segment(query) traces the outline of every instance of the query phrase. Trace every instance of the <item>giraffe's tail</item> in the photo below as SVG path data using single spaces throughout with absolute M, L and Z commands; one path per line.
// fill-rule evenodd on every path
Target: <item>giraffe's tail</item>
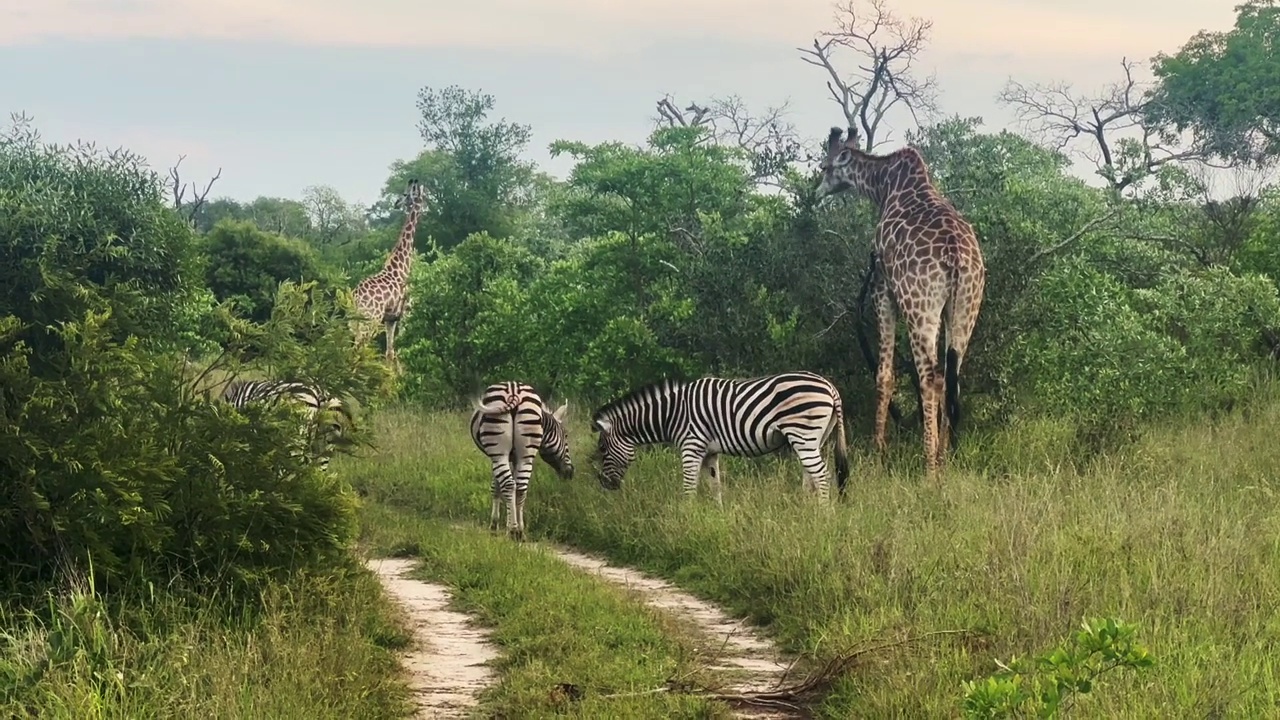
M 961 408 L 959 398 L 959 390 L 958 373 L 959 357 L 957 351 L 953 348 L 948 348 L 945 357 L 945 389 L 946 411 L 949 419 L 948 428 L 950 439 L 950 445 L 953 450 L 956 446 L 958 435 L 958 428 L 961 418 Z

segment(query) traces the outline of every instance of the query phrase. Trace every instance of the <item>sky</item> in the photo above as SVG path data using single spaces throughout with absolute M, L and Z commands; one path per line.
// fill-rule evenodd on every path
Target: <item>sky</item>
M 222 172 L 212 195 L 248 200 L 260 195 L 298 197 L 308 185 L 333 185 L 347 200 L 366 204 L 376 199 L 393 161 L 412 157 L 424 147 L 417 130 L 418 89 L 456 84 L 496 96 L 495 116 L 533 126 L 528 156 L 548 172 L 564 177 L 571 161 L 550 158 L 546 146 L 556 139 L 642 143 L 652 128 L 656 102 L 669 92 L 680 105 L 736 93 L 753 109 L 790 101 L 789 119 L 808 137 L 819 138 L 844 118 L 827 94 L 823 70 L 802 62 L 797 47 L 810 45 L 816 33 L 834 28 L 837 4 L 827 0 L 416 0 L 0 0 L 0 111 L 27 113 L 50 142 L 87 140 L 140 153 L 162 172 L 184 154 L 183 173 L 195 181 Z M 1238 0 L 965 0 L 885 0 L 899 18 L 926 18 L 934 23 L 918 68 L 937 77 L 943 113 L 984 117 L 986 130 L 1021 129 L 995 96 L 1010 78 L 1026 83 L 1065 81 L 1091 92 L 1119 79 L 1121 57 L 1147 62 L 1157 51 L 1174 52 L 1200 29 L 1229 30 Z M 900 122 L 890 138 L 901 141 Z

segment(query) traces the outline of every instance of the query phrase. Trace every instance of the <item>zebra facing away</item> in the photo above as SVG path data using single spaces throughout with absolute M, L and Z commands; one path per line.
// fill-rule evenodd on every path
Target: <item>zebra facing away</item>
M 485 389 L 475 406 L 470 422 L 470 432 L 474 443 L 490 460 L 492 467 L 492 495 L 490 529 L 497 530 L 503 500 L 507 506 L 506 527 L 516 539 L 524 539 L 524 505 L 536 454 L 551 466 L 562 479 L 571 479 L 574 471 L 569 451 L 565 424 L 568 402 L 551 413 L 531 385 L 513 381 L 492 384 Z
M 311 445 L 317 452 L 319 470 L 327 473 L 334 445 L 344 434 L 343 425 L 330 415 L 325 422 L 317 427 L 315 421 L 320 413 L 332 411 L 341 414 L 349 424 L 353 419 L 349 411 L 339 398 L 329 397 L 317 387 L 297 381 L 237 379 L 227 383 L 220 398 L 240 411 L 253 403 L 271 404 L 283 401 L 293 403 L 303 409 L 307 420 L 303 430 Z M 313 430 L 318 433 L 318 438 L 310 434 Z M 317 438 L 322 446 L 316 449 Z
M 722 506 L 719 455 L 758 457 L 791 446 L 804 468 L 806 489 L 828 499 L 828 470 L 821 448 L 834 431 L 837 482 L 843 495 L 849 470 L 842 404 L 837 388 L 826 378 L 810 372 L 797 371 L 749 379 L 706 377 L 690 381 L 665 380 L 639 388 L 599 409 L 593 416 L 593 428 L 599 435 L 600 484 L 606 489 L 617 490 L 640 445 L 664 443 L 677 447 L 681 455 L 684 494 L 695 494 L 703 470 L 709 471 L 708 487 Z

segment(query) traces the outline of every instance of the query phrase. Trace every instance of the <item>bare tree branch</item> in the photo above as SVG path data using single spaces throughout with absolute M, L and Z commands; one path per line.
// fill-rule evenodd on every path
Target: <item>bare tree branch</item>
M 676 106 L 669 93 L 657 102 L 658 121 L 670 126 L 695 127 L 710 124 L 714 125 L 714 118 L 708 117 L 709 108 L 692 103 L 682 111 Z M 684 116 L 685 112 L 690 113 L 689 117 Z
M 185 159 L 185 155 L 180 155 L 176 163 L 169 169 L 170 185 L 174 209 L 184 216 L 189 225 L 194 226 L 196 217 L 205 204 L 214 184 L 221 176 L 222 168 L 220 167 L 217 172 L 208 182 L 202 191 L 194 184 L 187 184 L 181 180 L 179 169 L 181 162 Z M 188 188 L 190 186 L 192 197 L 190 202 L 184 202 Z
M 1154 85 L 1135 79 L 1136 62 L 1121 58 L 1122 79 L 1106 87 L 1096 95 L 1077 92 L 1067 83 L 1036 84 L 1028 85 L 1010 80 L 997 97 L 1000 103 L 1014 107 L 1018 118 L 1037 140 L 1065 153 L 1086 159 L 1095 165 L 1097 173 L 1113 191 L 1120 192 L 1133 187 L 1165 165 L 1207 161 L 1205 148 L 1195 143 L 1182 147 L 1179 139 L 1164 132 L 1149 120 L 1148 105 L 1152 102 Z
M 859 128 L 864 149 L 871 151 L 889 139 L 887 133 L 881 136 L 880 129 L 889 112 L 900 104 L 906 108 L 916 124 L 920 124 L 920 114 L 933 115 L 937 110 L 937 83 L 933 75 L 918 78 L 914 65 L 926 45 L 933 22 L 918 18 L 900 19 L 887 8 L 887 0 L 846 0 L 837 6 L 834 31 L 820 33 L 814 40 L 811 48 L 798 48 L 804 61 L 824 70 L 828 77 L 826 84 L 832 99 L 840 106 L 848 127 Z M 850 51 L 857 57 L 855 74 L 846 76 L 837 70 L 833 55 L 838 48 Z
M 671 96 L 667 95 L 657 102 L 658 115 L 654 120 L 659 126 L 676 127 L 706 127 L 710 129 L 707 140 L 726 146 L 735 147 L 745 152 L 750 160 L 752 178 L 759 185 L 782 186 L 781 178 L 786 168 L 801 158 L 801 146 L 797 130 L 786 118 L 789 111 L 789 103 L 768 107 L 758 113 L 753 113 L 739 96 L 713 97 L 705 106 L 693 102 L 681 112 Z
M 1089 220 L 1074 233 L 1065 239 L 1049 247 L 1039 250 L 1030 257 L 1027 264 L 1031 264 L 1046 256 L 1059 252 L 1077 241 L 1094 228 L 1110 220 L 1120 213 L 1119 207 L 1110 210 Z

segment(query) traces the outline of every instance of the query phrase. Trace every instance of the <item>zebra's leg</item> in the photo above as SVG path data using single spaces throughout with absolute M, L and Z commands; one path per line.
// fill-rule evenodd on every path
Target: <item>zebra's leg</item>
M 708 486 L 714 495 L 716 502 L 721 508 L 723 507 L 722 488 L 718 462 L 719 458 L 719 454 L 708 454 L 702 462 L 702 469 L 706 470 L 708 474 Z
M 515 479 L 510 504 L 511 511 L 514 515 L 514 522 L 510 515 L 508 526 L 514 537 L 518 540 L 523 540 L 524 532 L 524 505 L 532 472 L 537 449 L 537 444 L 530 446 L 526 446 L 521 456 L 517 459 Z
M 818 494 L 821 499 L 825 500 L 829 499 L 829 486 L 827 465 L 822 454 L 821 436 L 814 437 L 796 432 L 788 432 L 786 435 L 789 443 L 795 452 L 801 464 L 805 474 L 805 487 L 807 491 Z
M 685 496 L 690 497 L 696 494 L 706 453 L 706 447 L 704 443 L 693 437 L 681 444 L 681 449 L 683 485 L 682 489 Z
M 497 531 L 499 524 L 503 497 L 512 483 L 512 475 L 510 465 L 507 459 L 499 457 L 492 459 L 493 466 L 491 492 L 491 510 L 490 531 Z

